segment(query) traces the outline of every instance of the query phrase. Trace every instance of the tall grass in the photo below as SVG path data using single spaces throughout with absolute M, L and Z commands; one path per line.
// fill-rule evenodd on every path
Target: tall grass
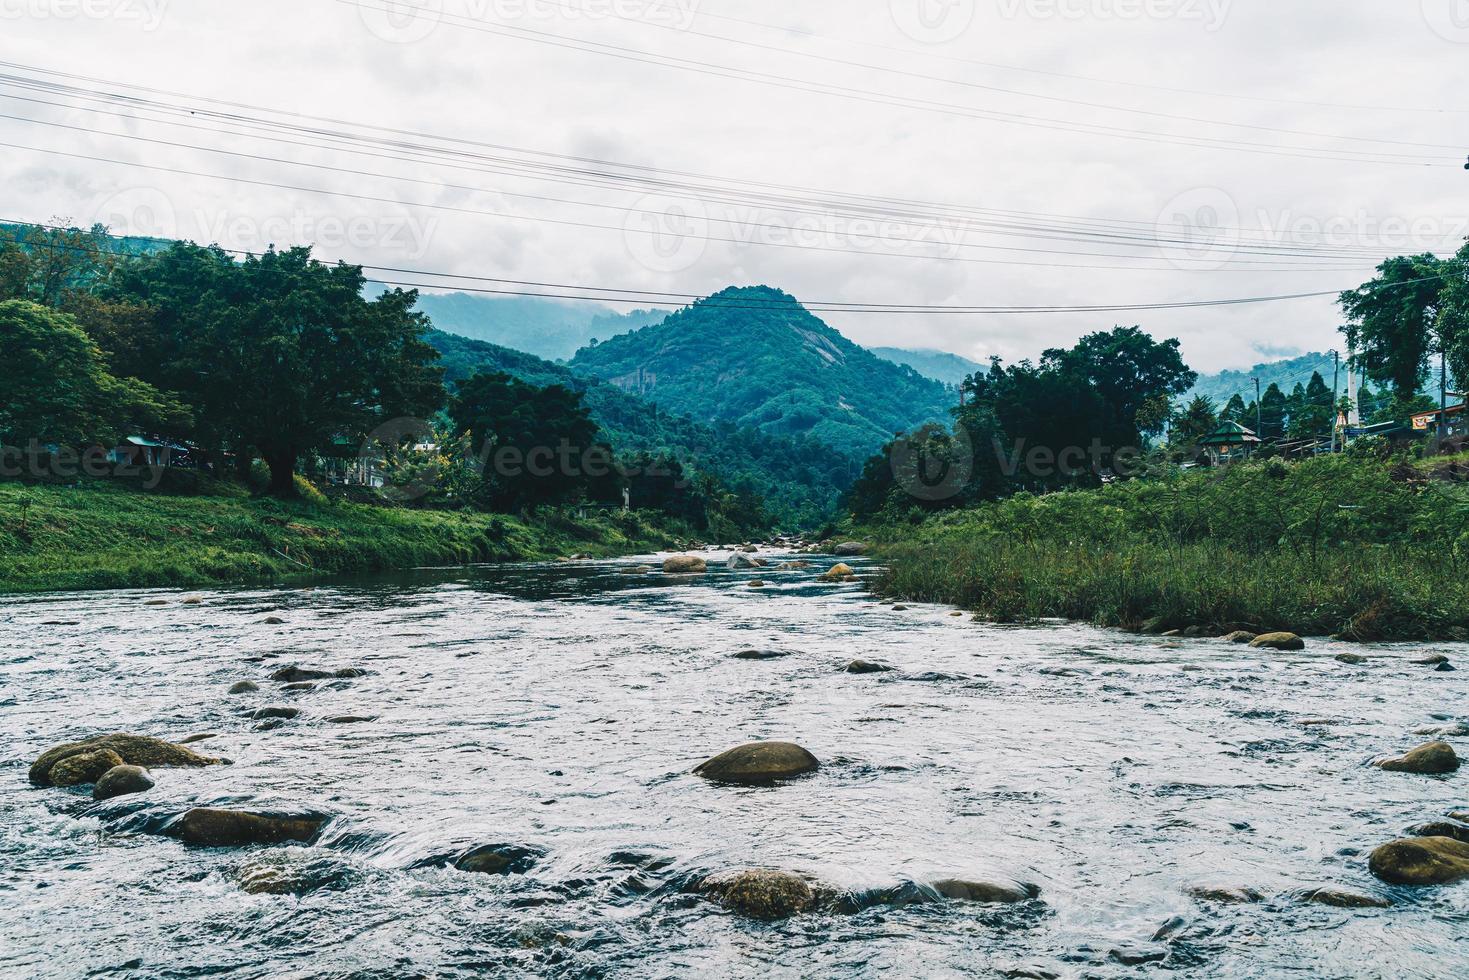
M 1109 486 L 1101 490 L 1016 498 L 944 515 L 917 525 L 894 522 L 872 529 L 890 566 L 879 588 L 910 599 L 956 603 L 1003 622 L 1058 616 L 1131 629 L 1284 630 L 1359 639 L 1469 639 L 1469 499 L 1458 485 L 1442 485 L 1402 462 L 1334 458 L 1295 464 L 1254 464 L 1219 473 Z

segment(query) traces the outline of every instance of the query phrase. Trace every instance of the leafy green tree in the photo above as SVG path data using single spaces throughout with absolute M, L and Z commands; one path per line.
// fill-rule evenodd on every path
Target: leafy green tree
M 1217 426 L 1219 421 L 1213 401 L 1202 395 L 1197 395 L 1175 420 L 1170 436 L 1170 442 L 1173 446 L 1187 450 L 1195 449 L 1202 438 L 1212 432 Z
M 1220 413 L 1220 420 L 1238 423 L 1253 429 L 1255 421 L 1254 414 L 1248 407 L 1240 393 L 1235 393 L 1230 398 Z
M 1428 368 L 1429 356 L 1444 348 L 1448 338 L 1441 333 L 1440 308 L 1449 266 L 1431 253 L 1408 257 L 1398 256 L 1380 264 L 1376 278 L 1357 289 L 1341 293 L 1340 303 L 1348 322 L 1342 328 L 1359 364 L 1372 380 L 1390 385 L 1399 401 L 1406 402 L 1416 394 Z
M 1438 332 L 1443 341 L 1449 370 L 1461 389 L 1469 386 L 1469 242 L 1454 257 L 1444 264 L 1444 288 L 1440 298 Z
M 1157 342 L 1134 325 L 1086 335 L 1070 350 L 1048 350 L 1043 355 L 1042 366 L 1075 373 L 1093 387 L 1119 423 L 1132 426 L 1142 435 L 1152 435 L 1161 431 L 1167 420 L 1166 414 L 1157 410 L 1161 398 L 1163 404 L 1186 391 L 1197 381 L 1197 375 L 1182 361 L 1178 339 Z
M 1328 439 L 1336 416 L 1332 393 L 1319 372 L 1314 372 L 1309 383 L 1301 391 L 1298 399 L 1293 392 L 1289 429 L 1291 436 L 1300 439 Z
M 0 364 L 4 365 L 6 381 L 0 388 L 0 442 L 21 446 L 31 440 L 77 447 L 101 443 L 109 445 L 133 426 L 157 432 L 188 421 L 186 411 L 172 398 L 135 379 L 120 379 L 109 373 L 103 353 L 70 316 L 24 300 L 0 301 Z
M 1260 401 L 1260 426 L 1262 431 L 1258 434 L 1263 441 L 1278 441 L 1285 436 L 1288 411 L 1288 400 L 1277 384 L 1272 383 L 1265 391 Z

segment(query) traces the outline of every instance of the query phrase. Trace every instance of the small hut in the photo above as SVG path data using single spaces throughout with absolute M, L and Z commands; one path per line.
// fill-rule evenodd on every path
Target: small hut
M 1220 460 L 1230 458 L 1237 452 L 1247 453 L 1261 442 L 1255 432 L 1236 422 L 1226 421 L 1199 441 L 1199 446 L 1207 452 L 1212 463 L 1217 465 Z

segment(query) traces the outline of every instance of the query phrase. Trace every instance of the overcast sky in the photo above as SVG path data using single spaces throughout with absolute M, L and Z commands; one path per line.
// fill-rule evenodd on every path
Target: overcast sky
M 336 119 L 737 180 L 1017 213 L 1021 236 L 935 223 L 877 230 L 842 218 L 821 232 L 785 230 L 804 215 L 741 204 L 671 198 L 347 155 L 4 99 L 3 112 L 81 129 L 0 120 L 0 218 L 108 220 L 120 231 L 177 235 L 237 248 L 310 243 L 325 257 L 481 276 L 703 294 L 730 284 L 769 283 L 812 302 L 1013 306 L 1163 303 L 1334 290 L 1364 281 L 1380 254 L 1452 249 L 1465 237 L 1469 200 L 1469 0 L 479 0 L 420 0 L 422 18 L 396 18 L 340 0 L 0 0 L 0 58 L 8 62 Z M 1205 372 L 1337 344 L 1337 311 L 1329 298 L 1261 305 L 1131 313 L 909 316 L 833 313 L 822 316 L 857 342 L 1020 358 L 1121 321 L 1182 340 L 1189 363 Z M 411 178 L 368 177 L 98 135 L 97 129 Z M 198 177 L 12 148 L 16 145 L 195 171 Z M 1135 242 L 1121 249 L 1074 238 L 1077 219 Z M 1187 224 L 1214 247 L 1158 246 Z M 577 40 L 615 46 L 618 57 L 563 46 Z M 848 89 L 847 97 L 799 90 L 800 80 Z M 1229 250 L 1237 237 L 1258 247 Z

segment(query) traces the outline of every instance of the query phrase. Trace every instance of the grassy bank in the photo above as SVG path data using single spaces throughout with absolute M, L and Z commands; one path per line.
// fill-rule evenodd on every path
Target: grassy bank
M 868 530 L 890 567 L 879 588 L 908 599 L 957 603 L 1001 622 L 1058 616 L 1129 629 L 1282 630 L 1355 639 L 1469 639 L 1469 485 L 1460 480 L 1464 460 L 1415 463 L 1335 457 L 1290 464 L 1274 462 L 1043 496 L 1022 496 L 921 521 L 893 520 Z
M 0 483 L 0 593 L 143 587 L 201 587 L 232 583 L 270 582 L 440 564 L 543 559 L 574 554 L 615 555 L 673 546 L 674 534 L 637 514 L 575 518 L 548 512 L 531 519 L 469 513 L 408 510 L 349 503 L 285 502 L 252 496 L 227 484 L 214 485 L 205 495 L 174 495 L 141 491 L 103 479 L 77 488 Z

